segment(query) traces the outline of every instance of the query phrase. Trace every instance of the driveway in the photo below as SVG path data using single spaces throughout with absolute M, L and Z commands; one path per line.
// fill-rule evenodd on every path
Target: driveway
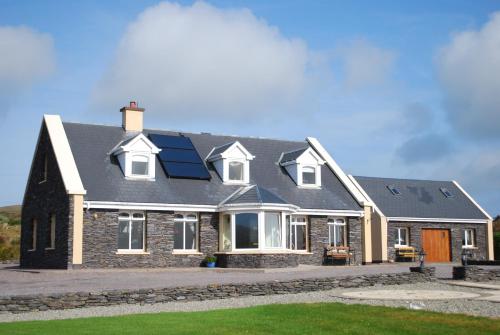
M 12 265 L 0 265 L 0 296 L 32 294 L 47 294 L 69 292 L 93 292 L 120 289 L 156 288 L 186 286 L 205 286 L 211 284 L 246 283 L 279 280 L 287 280 L 305 278 L 313 278 L 391 273 L 409 272 L 410 263 L 384 264 L 358 266 L 310 266 L 302 265 L 297 268 L 277 269 L 226 269 L 190 268 L 134 269 L 93 269 L 71 270 L 32 270 L 22 269 Z M 451 264 L 439 264 L 436 271 L 439 278 L 451 278 Z

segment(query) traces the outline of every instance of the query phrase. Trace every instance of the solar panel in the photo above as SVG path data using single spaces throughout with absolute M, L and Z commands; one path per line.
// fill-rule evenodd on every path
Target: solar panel
M 168 177 L 179 178 L 198 179 L 202 179 L 206 180 L 210 179 L 210 175 L 189 137 L 154 134 L 150 134 L 149 138 L 156 146 L 162 150 L 159 154 L 159 159 L 165 172 Z

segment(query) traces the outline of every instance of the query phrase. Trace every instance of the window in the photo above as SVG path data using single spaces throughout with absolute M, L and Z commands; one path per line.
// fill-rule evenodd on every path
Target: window
M 393 195 L 401 195 L 401 192 L 400 191 L 396 186 L 392 185 L 388 185 L 387 187 Z
M 31 223 L 31 232 L 29 244 L 31 248 L 30 247 L 29 251 L 33 251 L 36 250 L 37 244 L 37 220 L 35 219 L 33 219 Z
M 242 162 L 234 161 L 230 161 L 228 165 L 229 169 L 228 172 L 229 180 L 232 181 L 243 181 L 244 179 L 244 165 Z
M 176 214 L 174 218 L 174 250 L 197 250 L 197 214 Z
M 48 160 L 47 153 L 46 155 L 45 153 L 43 160 L 42 171 L 41 169 L 40 183 L 48 181 L 47 180 L 48 162 Z
M 395 232 L 395 245 L 398 246 L 408 246 L 409 236 L 409 229 L 405 227 L 402 228 L 398 227 Z
M 453 195 L 447 188 L 441 187 L 440 190 L 444 195 L 446 198 L 450 198 L 454 196 Z
M 342 246 L 346 246 L 346 231 L 345 227 L 346 227 L 345 219 L 339 218 L 333 219 L 335 218 L 330 218 L 332 219 L 328 219 L 329 231 L 329 244 L 332 246 L 338 247 Z
M 46 249 L 55 249 L 55 241 L 56 217 L 55 215 L 51 215 L 49 221 L 47 225 L 46 234 Z
M 476 243 L 475 242 L 475 230 L 473 229 L 465 229 L 463 232 L 462 248 L 471 248 L 475 247 Z
M 132 159 L 132 175 L 137 176 L 148 176 L 149 174 L 149 160 L 147 156 L 138 155 L 134 155 Z
M 235 231 L 236 249 L 255 249 L 259 247 L 258 238 L 258 213 L 240 213 L 235 215 Z
M 222 252 L 223 251 L 231 251 L 232 249 L 232 240 L 231 219 L 231 215 L 225 214 L 222 219 L 221 234 L 221 241 L 220 243 Z
M 144 227 L 145 221 L 145 217 L 143 213 L 119 213 L 118 240 L 118 250 L 125 250 L 142 251 L 146 248 L 144 247 L 145 231 Z
M 315 185 L 316 183 L 316 171 L 315 167 L 303 167 L 302 170 L 302 184 L 309 185 Z
M 265 212 L 265 246 L 268 248 L 282 248 L 282 227 L 281 222 L 280 213 L 269 213 Z
M 287 216 L 287 248 L 294 250 L 307 250 L 307 222 L 306 217 L 302 216 Z

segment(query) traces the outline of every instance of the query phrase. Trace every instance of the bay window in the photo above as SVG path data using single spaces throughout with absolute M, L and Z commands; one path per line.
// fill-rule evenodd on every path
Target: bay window
M 329 245 L 336 247 L 346 247 L 346 224 L 345 219 L 341 218 L 328 218 L 329 234 Z
M 259 248 L 259 230 L 258 213 L 239 213 L 235 215 L 235 238 L 236 242 L 235 247 L 237 249 L 255 249 Z
M 144 213 L 130 213 L 124 212 L 119 214 L 118 235 L 118 250 L 135 251 L 144 251 L 145 247 L 144 243 L 145 235 L 145 228 L 144 230 L 145 218 Z
M 180 250 L 197 251 L 197 222 L 198 222 L 196 214 L 176 214 L 174 218 L 174 250 Z
M 282 227 L 280 213 L 269 213 L 265 212 L 265 244 L 266 248 L 282 248 Z

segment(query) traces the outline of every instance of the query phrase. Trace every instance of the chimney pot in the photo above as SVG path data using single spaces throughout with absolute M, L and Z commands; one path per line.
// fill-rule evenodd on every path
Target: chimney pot
M 134 101 L 130 101 L 130 107 L 133 108 L 137 108 L 137 103 Z

